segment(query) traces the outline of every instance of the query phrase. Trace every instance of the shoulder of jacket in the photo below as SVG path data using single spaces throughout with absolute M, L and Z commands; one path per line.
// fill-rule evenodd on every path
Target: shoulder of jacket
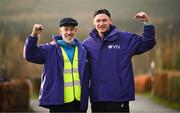
M 54 45 L 56 45 L 56 42 L 54 40 L 49 43 L 49 44 Z
M 130 37 L 136 34 L 131 32 L 130 32 L 123 30 L 124 31 L 119 31 L 118 34 L 120 37 Z
M 94 39 L 90 36 L 88 37 L 82 42 L 83 44 L 84 46 L 84 44 L 89 42 L 93 40 Z

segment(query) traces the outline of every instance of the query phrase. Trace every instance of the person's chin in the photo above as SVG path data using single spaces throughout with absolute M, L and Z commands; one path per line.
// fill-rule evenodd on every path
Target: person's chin
M 65 42 L 69 44 L 70 44 L 74 41 L 72 40 L 66 40 Z
M 103 30 L 99 30 L 99 32 L 103 33 L 107 31 L 106 29 L 101 29 Z

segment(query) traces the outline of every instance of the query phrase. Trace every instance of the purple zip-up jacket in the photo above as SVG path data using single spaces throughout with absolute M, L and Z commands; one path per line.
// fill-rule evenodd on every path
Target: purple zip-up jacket
M 91 102 L 103 102 L 108 101 L 115 102 L 119 102 L 135 100 L 135 95 L 134 80 L 132 64 L 131 60 L 132 56 L 137 54 L 141 54 L 151 49 L 155 46 L 156 42 L 155 37 L 155 30 L 153 25 L 150 26 L 144 26 L 144 31 L 142 36 L 139 36 L 135 34 L 118 30 L 115 26 L 112 26 L 110 33 L 109 32 L 106 36 L 105 34 L 104 40 L 100 40 L 99 35 L 98 37 L 97 32 L 94 28 L 90 33 L 89 36 L 83 43 L 83 44 L 87 49 L 90 55 L 91 74 L 90 95 Z
M 60 48 L 57 44 L 56 41 L 60 39 L 61 41 L 62 39 L 63 38 L 59 36 L 55 36 L 53 42 L 44 44 L 37 46 L 37 42 L 38 38 L 29 36 L 26 40 L 24 47 L 24 53 L 23 51 L 24 57 L 25 59 L 30 62 L 39 64 L 43 64 L 43 68 L 41 78 L 41 84 L 39 98 L 39 105 L 47 108 L 51 106 L 52 105 L 60 105 L 64 104 L 64 84 L 63 75 L 64 63 L 62 53 Z M 87 110 L 88 100 L 88 73 L 88 68 L 87 51 L 77 39 L 74 40 L 78 47 L 78 51 L 79 67 L 78 67 L 80 75 L 81 89 L 82 89 L 81 94 L 81 108 L 82 112 Z

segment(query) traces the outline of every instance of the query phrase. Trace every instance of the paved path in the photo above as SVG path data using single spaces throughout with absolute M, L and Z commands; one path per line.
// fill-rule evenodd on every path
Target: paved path
M 158 104 L 146 97 L 141 95 L 137 95 L 136 97 L 136 101 L 130 102 L 130 112 L 133 113 L 180 113 L 180 111 L 176 111 L 172 109 L 170 109 Z M 49 110 L 42 107 L 39 107 L 38 105 L 38 101 L 36 100 L 31 100 L 31 105 L 33 110 L 37 112 L 44 112 L 42 113 L 47 112 L 45 113 L 49 112 Z M 90 105 L 89 103 L 88 113 L 91 113 L 90 106 Z
M 160 105 L 157 103 L 151 100 L 149 100 L 151 99 L 142 95 L 136 95 L 136 101 L 134 101 L 130 102 L 130 107 L 131 113 L 180 113 L 180 111 L 172 110 L 174 109 L 167 108 L 164 106 Z
M 32 99 L 34 100 L 30 100 L 30 105 L 32 109 L 36 112 L 38 112 L 49 113 L 49 110 L 42 107 L 38 106 L 38 100 L 36 99 Z

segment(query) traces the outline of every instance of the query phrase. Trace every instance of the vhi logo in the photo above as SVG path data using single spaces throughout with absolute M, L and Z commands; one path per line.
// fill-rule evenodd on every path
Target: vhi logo
M 108 45 L 108 48 L 111 49 L 120 49 L 120 45 Z

